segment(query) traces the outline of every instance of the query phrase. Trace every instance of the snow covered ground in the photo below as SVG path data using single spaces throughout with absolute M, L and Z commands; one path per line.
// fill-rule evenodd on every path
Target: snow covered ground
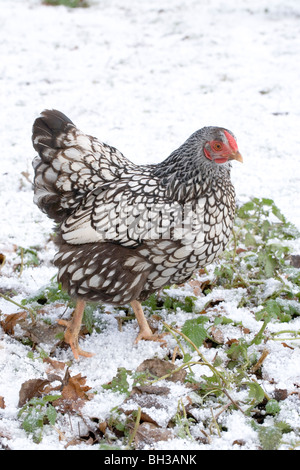
M 155 163 L 166 157 L 194 131 L 206 125 L 225 126 L 236 135 L 245 162 L 233 164 L 232 177 L 239 200 L 244 201 L 253 196 L 272 198 L 288 219 L 300 228 L 299 169 L 300 125 L 300 5 L 298 0 L 161 0 L 92 0 L 89 8 L 73 9 L 46 6 L 39 0 L 0 0 L 0 127 L 1 131 L 0 202 L 1 214 L 0 251 L 7 256 L 7 263 L 0 272 L 0 288 L 2 292 L 15 289 L 17 302 L 34 293 L 54 276 L 56 270 L 50 265 L 55 249 L 48 241 L 53 225 L 33 204 L 31 184 L 32 174 L 31 162 L 34 155 L 31 143 L 31 129 L 34 118 L 45 108 L 56 108 L 68 115 L 81 129 L 120 149 L 127 157 L 138 163 Z M 45 364 L 26 358 L 26 348 L 0 331 L 0 395 L 5 398 L 5 408 L 1 410 L 0 437 L 12 449 L 43 448 L 47 449 L 64 448 L 56 432 L 48 432 L 40 444 L 34 444 L 17 421 L 19 391 L 22 383 L 30 378 L 41 377 L 45 372 Z M 107 316 L 107 336 L 94 334 L 88 338 L 86 348 L 96 352 L 96 357 L 73 364 L 72 371 L 86 376 L 88 384 L 95 389 L 110 380 L 116 373 L 118 367 L 133 369 L 150 356 L 164 357 L 165 351 L 154 343 L 143 343 L 133 347 L 135 329 L 132 323 L 119 333 L 115 318 Z M 248 437 L 248 447 L 256 447 L 254 433 L 238 414 L 233 414 L 226 424 L 229 431 L 223 439 L 215 438 L 209 448 L 231 448 L 233 441 L 242 435 Z M 38 268 L 27 268 L 20 277 L 12 268 L 15 257 L 14 245 L 26 248 L 39 245 L 43 248 L 40 257 L 45 263 Z M 288 369 L 269 362 L 269 371 L 284 388 L 300 377 L 298 348 L 288 360 Z M 118 404 L 118 398 L 108 393 L 98 395 L 86 405 L 90 414 L 104 419 L 108 411 Z M 170 449 L 198 449 L 201 444 L 175 439 L 158 446 Z M 19 308 L 0 298 L 0 309 L 4 314 L 15 313 Z M 288 419 L 299 420 L 291 408 L 287 413 Z M 65 350 L 60 360 L 71 359 L 71 355 Z

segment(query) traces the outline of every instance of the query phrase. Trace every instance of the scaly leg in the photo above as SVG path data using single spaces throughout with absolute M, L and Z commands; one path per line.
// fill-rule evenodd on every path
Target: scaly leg
M 63 320 L 58 320 L 58 323 L 67 327 L 65 332 L 64 339 L 70 346 L 72 350 L 75 359 L 77 360 L 79 359 L 79 355 L 87 357 L 93 356 L 93 354 L 89 352 L 84 351 L 79 347 L 78 342 L 78 338 L 80 331 L 82 319 L 85 307 L 85 301 L 81 300 L 77 300 L 76 306 L 71 321 Z
M 150 328 L 150 327 L 145 317 L 142 306 L 140 302 L 136 300 L 135 300 L 130 303 L 131 305 L 137 320 L 139 327 L 139 333 L 134 343 L 138 343 L 141 339 L 155 341 L 159 341 L 163 342 L 162 335 L 155 335 Z

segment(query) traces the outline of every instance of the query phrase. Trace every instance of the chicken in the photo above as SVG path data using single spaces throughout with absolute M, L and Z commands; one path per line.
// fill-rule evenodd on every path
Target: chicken
M 156 165 L 138 165 L 131 162 L 115 148 L 81 132 L 64 114 L 55 110 L 44 110 L 34 123 L 32 140 L 34 148 L 38 154 L 33 162 L 34 172 L 34 201 L 40 209 L 56 222 L 58 252 L 53 260 L 58 269 L 58 280 L 76 302 L 76 307 L 71 321 L 59 321 L 66 326 L 65 341 L 70 344 L 75 358 L 92 355 L 79 347 L 78 338 L 86 301 L 105 302 L 116 306 L 130 304 L 138 322 L 139 332 L 136 340 L 161 340 L 152 331 L 144 315 L 141 303 L 151 294 L 170 284 L 181 284 L 188 280 L 196 270 L 212 262 L 224 249 L 232 231 L 235 208 L 235 191 L 230 179 L 230 160 L 242 161 L 234 135 L 228 130 L 218 127 L 205 127 L 195 132 L 163 162 Z

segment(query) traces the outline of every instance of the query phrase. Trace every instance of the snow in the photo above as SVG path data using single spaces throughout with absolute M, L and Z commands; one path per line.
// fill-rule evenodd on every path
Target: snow
M 197 129 L 207 125 L 220 125 L 232 130 L 236 136 L 245 162 L 233 164 L 232 175 L 238 199 L 244 201 L 253 196 L 272 198 L 288 219 L 300 229 L 300 200 L 298 196 L 300 179 L 299 144 L 300 5 L 298 0 L 239 0 L 170 0 L 162 1 L 120 0 L 92 0 L 90 8 L 80 9 L 44 6 L 40 0 L 0 0 L 0 53 L 1 59 L 0 98 L 1 160 L 0 177 L 1 217 L 0 252 L 6 255 L 6 263 L 0 271 L 0 291 L 15 290 L 17 302 L 35 293 L 57 273 L 51 264 L 55 248 L 49 236 L 53 231 L 53 223 L 33 205 L 31 182 L 33 174 L 31 164 L 34 154 L 31 142 L 31 126 L 36 117 L 44 108 L 56 108 L 68 115 L 82 130 L 116 147 L 136 163 L 155 163 L 166 157 Z M 126 325 L 120 333 L 115 316 L 103 314 L 105 329 L 101 334 L 93 333 L 85 342 L 84 348 L 95 352 L 95 357 L 72 364 L 72 373 L 86 376 L 88 385 L 98 392 L 85 406 L 85 414 L 104 420 L 113 406 L 121 405 L 125 397 L 101 389 L 101 385 L 110 381 L 120 366 L 133 371 L 143 360 L 154 357 L 163 358 L 166 352 L 158 343 L 146 342 L 133 345 L 136 333 L 134 321 Z M 41 444 L 35 444 L 20 426 L 17 418 L 19 391 L 24 380 L 46 376 L 44 363 L 26 357 L 28 348 L 0 331 L 0 395 L 5 398 L 5 409 L 1 410 L 0 437 L 4 435 L 3 444 L 15 449 L 63 449 L 65 443 L 60 441 L 56 432 L 47 431 Z M 177 438 L 155 444 L 157 449 L 234 449 L 240 446 L 232 443 L 242 437 L 250 448 L 258 448 L 257 435 L 242 414 L 237 410 L 227 417 L 227 432 L 220 438 L 216 433 L 209 445 Z M 293 341 L 293 352 L 274 340 L 272 344 L 273 352 L 264 360 L 265 373 L 277 383 L 277 387 L 290 390 L 299 379 L 300 347 Z M 38 269 L 27 267 L 20 276 L 12 267 L 19 261 L 14 246 L 40 247 L 43 263 Z M 225 296 L 222 306 L 234 321 L 240 321 L 253 330 L 253 316 L 246 310 L 237 307 L 241 292 L 237 290 L 235 298 Z M 292 395 L 281 410 L 282 420 L 299 422 L 299 401 Z M 19 308 L 0 297 L 0 309 L 3 314 L 15 313 Z M 70 351 L 61 351 L 59 360 L 71 360 Z M 188 317 L 174 314 L 173 319 L 181 325 Z M 174 386 L 174 396 L 180 396 L 180 390 Z M 69 448 L 87 448 L 83 444 Z M 270 280 L 269 290 L 275 287 Z

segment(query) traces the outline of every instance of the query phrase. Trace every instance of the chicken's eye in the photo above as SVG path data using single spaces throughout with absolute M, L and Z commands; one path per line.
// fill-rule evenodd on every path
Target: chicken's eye
M 217 152 L 222 150 L 223 146 L 224 145 L 220 142 L 216 141 L 214 142 L 213 143 L 212 141 L 211 146 L 214 151 L 218 151 Z

